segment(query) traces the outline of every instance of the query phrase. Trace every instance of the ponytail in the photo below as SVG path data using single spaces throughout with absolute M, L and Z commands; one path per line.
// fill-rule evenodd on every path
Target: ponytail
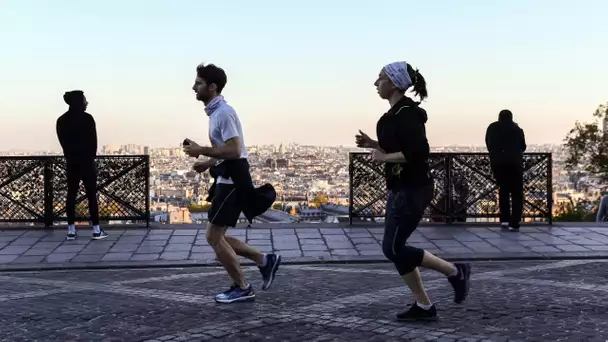
M 428 92 L 426 86 L 426 82 L 423 76 L 419 73 L 418 69 L 414 69 L 411 65 L 407 64 L 407 70 L 409 75 L 412 80 L 414 93 L 419 96 L 421 101 L 428 97 Z

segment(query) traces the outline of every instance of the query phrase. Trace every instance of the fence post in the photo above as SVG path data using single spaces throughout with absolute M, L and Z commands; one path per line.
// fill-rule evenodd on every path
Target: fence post
M 146 201 L 145 205 L 146 225 L 147 229 L 149 227 L 150 221 L 150 187 L 149 183 L 150 177 L 150 159 L 149 155 L 145 155 L 145 178 L 146 176 L 145 183 L 145 190 L 146 192 L 145 197 Z
M 349 151 L 349 225 L 351 225 L 352 227 L 353 221 L 353 153 Z
M 53 226 L 54 217 L 53 190 L 52 186 L 53 180 L 53 168 L 54 160 L 51 156 L 51 158 L 45 158 L 43 162 L 44 168 L 44 174 L 43 178 L 44 182 L 44 223 L 46 228 Z
M 548 221 L 549 225 L 552 225 L 552 218 L 553 198 L 552 175 L 552 154 L 551 152 L 547 154 L 548 161 L 547 159 L 547 193 Z
M 446 222 L 448 224 L 452 224 L 454 219 L 453 206 L 452 178 L 453 156 L 452 154 L 446 154 L 446 164 L 445 166 L 446 170 L 445 174 L 446 176 L 445 183 L 445 187 L 446 195 L 445 193 L 446 203 L 446 215 L 447 213 Z

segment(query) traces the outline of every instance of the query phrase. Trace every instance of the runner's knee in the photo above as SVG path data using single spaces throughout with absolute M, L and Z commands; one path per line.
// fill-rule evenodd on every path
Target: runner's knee
M 417 248 L 409 246 L 404 246 L 401 254 L 402 258 L 402 262 L 398 263 L 399 264 L 395 263 L 398 273 L 402 276 L 409 273 L 413 271 L 422 264 L 423 259 L 424 255 L 424 250 Z
M 389 260 L 393 262 L 400 275 L 404 275 L 411 272 L 421 265 L 424 255 L 424 250 L 414 247 L 406 245 L 396 244 L 391 238 L 384 238 L 382 249 L 384 254 Z
M 215 225 L 211 223 L 208 223 L 206 231 L 206 239 L 210 246 L 215 246 L 220 243 L 222 239 L 224 236 L 225 231 L 225 227 Z
M 396 259 L 398 248 L 397 246 L 393 247 L 394 243 L 392 239 L 388 238 L 385 236 L 383 240 L 382 249 L 383 253 L 387 259 L 394 262 Z

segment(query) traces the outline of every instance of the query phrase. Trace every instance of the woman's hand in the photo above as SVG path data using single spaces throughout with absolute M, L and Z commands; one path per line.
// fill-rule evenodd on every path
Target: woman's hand
M 355 137 L 356 139 L 356 143 L 357 147 L 364 148 L 377 148 L 378 146 L 378 142 L 372 139 L 366 134 L 360 130 L 359 131 L 359 135 L 358 133 Z

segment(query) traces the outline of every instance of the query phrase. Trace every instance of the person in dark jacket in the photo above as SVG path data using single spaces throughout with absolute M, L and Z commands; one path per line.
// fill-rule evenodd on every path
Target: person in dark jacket
M 407 311 L 397 315 L 397 319 L 402 321 L 437 320 L 437 311 L 426 294 L 418 268 L 420 266 L 441 272 L 447 277 L 455 292 L 454 302 L 459 303 L 465 300 L 468 294 L 470 273 L 470 264 L 449 263 L 426 251 L 407 244 L 407 240 L 417 227 L 434 195 L 434 183 L 430 173 L 429 161 L 430 149 L 426 134 L 427 112 L 414 101 L 404 94 L 410 87 L 423 101 L 427 96 L 426 83 L 422 75 L 405 62 L 395 62 L 384 67 L 375 83 L 379 96 L 389 102 L 391 107 L 378 121 L 376 130 L 378 141 L 372 139 L 360 130 L 356 138 L 357 146 L 372 149 L 372 160 L 385 164 L 385 173 L 388 196 L 385 219 L 385 229 L 382 248 L 386 257 L 393 262 L 401 277 L 412 292 L 416 301 Z
M 488 126 L 485 139 L 490 158 L 491 167 L 496 181 L 499 188 L 499 205 L 501 226 L 512 231 L 519 231 L 524 199 L 523 192 L 523 154 L 526 150 L 526 145 L 524 132 L 513 120 L 513 115 L 511 111 L 505 109 L 500 112 L 498 120 Z
M 83 92 L 79 90 L 64 93 L 63 99 L 69 106 L 68 111 L 59 117 L 56 123 L 57 135 L 66 160 L 67 184 L 67 193 L 66 210 L 68 221 L 68 227 L 67 240 L 74 240 L 77 235 L 75 229 L 75 213 L 76 199 L 81 179 L 83 182 L 88 201 L 89 211 L 93 227 L 92 239 L 105 239 L 108 235 L 99 227 L 99 215 L 96 191 L 97 181 L 97 172 L 95 164 L 95 159 L 97 151 L 97 136 L 95 120 L 86 110 L 88 103 Z

